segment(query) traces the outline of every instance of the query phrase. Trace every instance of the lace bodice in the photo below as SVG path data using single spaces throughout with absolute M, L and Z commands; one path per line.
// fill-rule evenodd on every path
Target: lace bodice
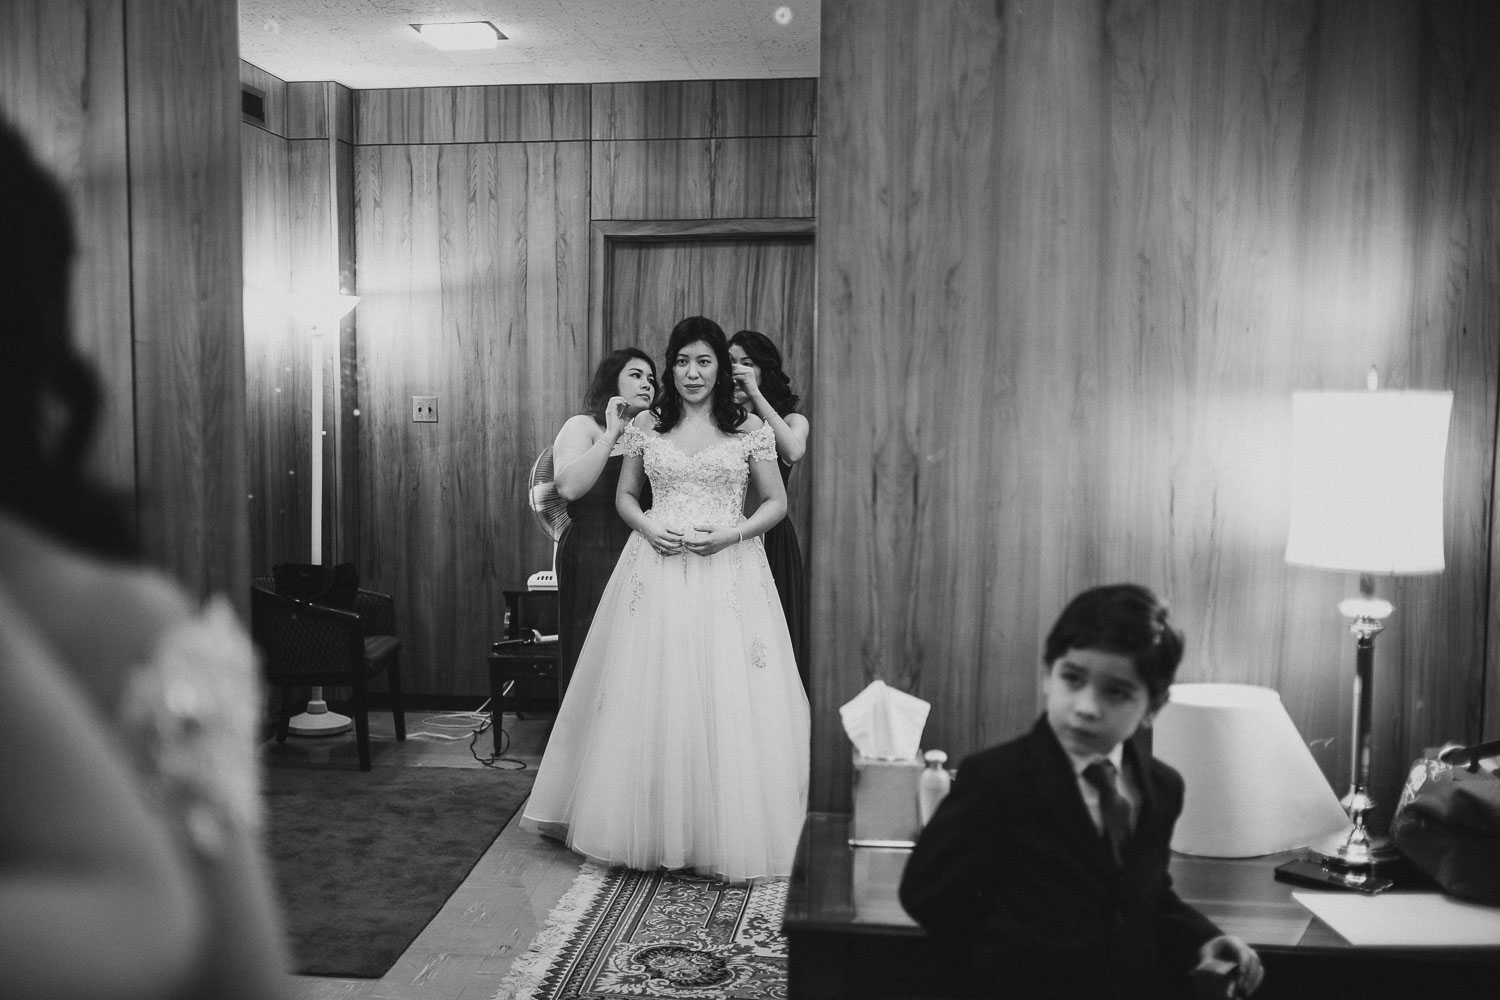
M 255 706 L 260 692 L 254 648 L 226 599 L 216 597 L 195 617 L 181 621 L 161 636 L 154 658 L 133 670 L 116 713 L 122 732 L 135 751 L 143 779 L 162 807 L 178 819 L 190 844 L 207 857 L 219 854 L 224 836 L 233 829 L 258 829 L 262 817 L 255 757 Z
M 765 424 L 756 430 L 719 441 L 691 455 L 684 453 L 673 441 L 655 434 L 648 434 L 633 426 L 627 429 L 626 456 L 641 456 L 652 490 L 652 506 L 647 515 L 681 529 L 703 524 L 738 524 L 743 518 L 742 511 L 751 461 L 774 460 L 776 456 L 774 432 Z

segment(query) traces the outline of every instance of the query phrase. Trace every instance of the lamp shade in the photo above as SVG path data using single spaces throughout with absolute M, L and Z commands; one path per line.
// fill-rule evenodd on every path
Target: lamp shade
M 1285 556 L 1288 563 L 1370 574 L 1440 572 L 1444 567 L 1443 536 L 1444 468 L 1452 392 L 1382 391 L 1353 392 L 1296 392 L 1292 400 L 1291 509 Z
M 327 328 L 337 326 L 340 321 L 360 303 L 360 297 L 352 294 L 307 292 L 293 295 L 289 300 L 290 311 L 297 321 L 309 326 Z
M 1183 811 L 1176 824 L 1171 848 L 1186 854 L 1219 857 L 1253 857 L 1297 848 L 1344 829 L 1349 819 L 1274 690 L 1249 684 L 1175 684 L 1152 726 L 1152 754 L 1181 773 L 1186 785 Z

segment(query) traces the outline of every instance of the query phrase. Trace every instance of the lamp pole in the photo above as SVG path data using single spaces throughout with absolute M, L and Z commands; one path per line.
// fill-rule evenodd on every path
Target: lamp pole
M 309 560 L 315 566 L 323 563 L 323 530 L 324 388 L 327 366 L 327 353 L 321 327 L 326 326 L 337 328 L 339 320 L 357 304 L 358 297 L 341 295 L 334 301 L 315 304 L 309 326 L 309 349 L 312 358 L 310 462 L 311 466 Z M 320 685 L 311 688 L 309 701 L 304 712 L 293 717 L 288 724 L 290 734 L 301 736 L 330 736 L 348 732 L 354 724 L 350 717 L 329 710 Z
M 1370 833 L 1367 818 L 1375 803 L 1369 794 L 1375 637 L 1384 629 L 1384 620 L 1394 611 L 1390 602 L 1375 597 L 1372 574 L 1360 574 L 1360 597 L 1345 600 L 1338 605 L 1341 613 L 1354 619 L 1348 629 L 1357 639 L 1351 746 L 1351 765 L 1350 790 L 1340 801 L 1349 816 L 1351 827 L 1311 846 L 1326 861 L 1349 867 L 1366 867 L 1393 861 L 1398 853 L 1390 838 Z

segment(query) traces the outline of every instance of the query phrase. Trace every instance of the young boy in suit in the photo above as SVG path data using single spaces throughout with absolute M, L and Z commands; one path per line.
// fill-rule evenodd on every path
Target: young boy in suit
M 1250 946 L 1220 930 L 1175 894 L 1168 871 L 1171 832 L 1182 808 L 1182 778 L 1131 739 L 1165 703 L 1183 650 L 1182 634 L 1167 623 L 1167 609 L 1147 587 L 1125 584 L 1093 588 L 1072 599 L 1053 627 L 1044 646 L 1045 713 L 1028 735 L 966 758 L 949 793 L 922 833 L 901 879 L 900 898 L 907 911 L 933 934 L 955 942 L 970 955 L 970 986 L 977 997 L 1155 998 L 1191 995 L 1191 970 L 1205 958 L 1237 965 L 1237 986 L 1243 996 L 1260 986 L 1261 962 Z

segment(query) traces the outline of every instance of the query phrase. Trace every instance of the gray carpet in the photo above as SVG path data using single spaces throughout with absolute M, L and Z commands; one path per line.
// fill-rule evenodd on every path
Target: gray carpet
M 529 794 L 536 770 L 427 767 L 377 767 L 370 771 L 273 766 L 266 771 L 267 841 L 298 974 L 360 978 L 381 978 L 453 893 Z

